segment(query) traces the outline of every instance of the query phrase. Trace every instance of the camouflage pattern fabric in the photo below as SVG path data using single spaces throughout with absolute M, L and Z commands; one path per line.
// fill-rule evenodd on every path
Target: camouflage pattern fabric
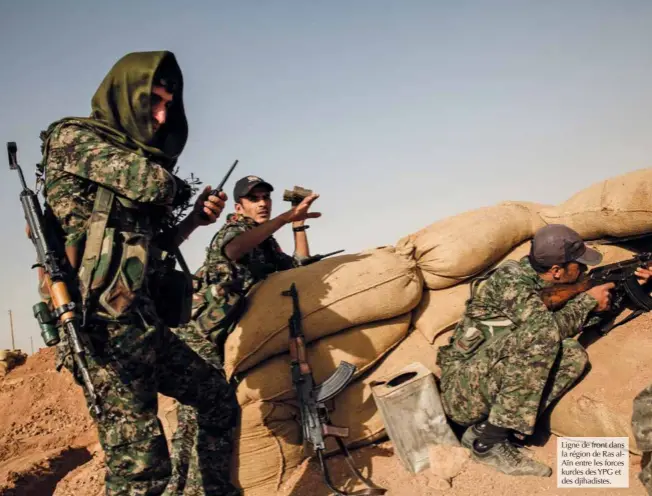
M 75 124 L 75 121 L 68 121 L 53 129 L 49 139 L 47 166 L 45 177 L 45 191 L 49 205 L 61 225 L 66 237 L 66 245 L 74 245 L 84 237 L 93 208 L 97 184 L 103 184 L 125 198 L 137 202 L 163 206 L 171 205 L 177 193 L 177 181 L 173 175 L 163 167 L 137 154 L 117 149 L 87 128 Z
M 639 475 L 640 480 L 646 489 L 648 494 L 652 496 L 652 383 L 639 393 L 635 398 L 633 404 L 632 427 L 633 434 L 638 448 L 643 452 L 642 464 L 642 469 Z
M 196 278 L 193 290 L 192 317 L 198 329 L 213 343 L 217 346 L 220 354 L 227 335 L 234 327 L 246 304 L 246 294 L 255 284 L 264 279 L 270 274 L 278 271 L 290 269 L 298 265 L 298 259 L 285 254 L 272 235 L 237 262 L 230 261 L 223 252 L 225 246 L 237 236 L 257 226 L 254 220 L 239 214 L 230 214 L 222 228 L 216 233 L 207 249 L 204 263 L 195 273 Z
M 238 407 L 233 390 L 214 367 L 200 359 L 182 340 L 165 328 L 148 323 L 156 317 L 145 314 L 144 318 L 135 315 L 130 322 L 94 322 L 87 337 L 96 353 L 89 358 L 89 370 L 106 414 L 100 419 L 95 418 L 101 443 L 106 455 L 106 495 L 150 495 L 169 494 L 234 495 L 240 493 L 230 484 L 230 457 L 223 455 L 232 453 L 232 434 L 237 421 Z M 185 484 L 185 492 L 179 490 L 175 480 L 170 481 L 172 466 L 165 439 L 157 415 L 157 392 L 173 397 L 184 403 L 196 416 L 196 472 L 199 485 Z
M 190 188 L 170 172 L 186 142 L 187 129 L 181 92 L 175 93 L 175 102 L 169 110 L 169 121 L 157 135 L 153 132 L 150 98 L 154 77 L 172 77 L 182 89 L 182 77 L 173 55 L 168 52 L 138 52 L 122 58 L 105 78 L 93 98 L 92 118 L 67 118 L 52 124 L 43 135 L 43 174 L 46 211 L 50 212 L 67 245 L 83 250 L 99 185 L 116 194 L 114 209 L 121 215 L 111 215 L 104 237 L 115 242 L 115 251 L 103 244 L 101 259 L 109 259 L 113 250 L 121 256 L 116 273 L 101 274 L 107 290 L 97 287 L 91 301 L 101 301 L 119 278 L 132 290 L 118 317 L 109 315 L 96 305 L 90 306 L 82 339 L 87 350 L 89 372 L 104 412 L 102 418 L 94 418 L 106 459 L 106 495 L 177 495 L 178 486 L 170 483 L 172 466 L 166 442 L 157 415 L 157 393 L 172 397 L 193 410 L 196 420 L 197 479 L 201 485 L 185 484 L 185 494 L 231 495 L 240 493 L 230 482 L 231 440 L 239 409 L 233 390 L 220 371 L 205 361 L 176 335 L 163 325 L 152 295 L 158 279 L 158 255 L 168 248 L 160 244 L 162 239 L 173 237 L 167 223 L 170 213 Z M 58 367 L 65 366 L 79 379 L 66 339 L 63 335 L 58 350 Z M 135 260 L 123 247 L 135 238 L 142 248 Z
M 231 290 L 245 294 L 257 282 L 264 279 L 269 274 L 297 266 L 297 260 L 283 252 L 275 238 L 271 236 L 253 249 L 240 260 L 236 262 L 230 261 L 223 253 L 224 247 L 237 236 L 259 225 L 256 221 L 240 214 L 233 213 L 227 216 L 226 222 L 214 237 L 209 246 L 206 253 L 204 275 L 209 284 L 218 283 L 227 290 Z
M 441 387 L 443 404 L 448 417 L 462 425 L 470 425 L 486 419 L 496 426 L 512 429 L 527 435 L 532 434 L 538 415 L 555 399 L 562 395 L 581 375 L 588 361 L 587 355 L 581 345 L 571 338 L 596 320 L 587 318 L 597 303 L 591 296 L 584 294 L 577 296 L 558 311 L 550 312 L 537 294 L 546 284 L 530 265 L 525 256 L 520 262 L 505 262 L 485 281 L 481 283 L 476 293 L 469 301 L 464 315 L 448 345 L 439 349 L 437 361 L 442 370 Z

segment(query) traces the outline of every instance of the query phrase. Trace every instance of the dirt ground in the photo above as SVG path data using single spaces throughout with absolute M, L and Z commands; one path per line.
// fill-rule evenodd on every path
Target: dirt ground
M 87 413 L 81 390 L 66 371 L 57 374 L 54 368 L 54 349 L 44 349 L 29 358 L 25 364 L 9 372 L 0 382 L 0 495 L 15 495 L 98 496 L 103 493 L 104 460 L 95 429 Z M 595 496 L 618 494 L 644 496 L 646 492 L 636 477 L 640 469 L 640 456 L 629 455 L 629 489 L 558 489 L 556 475 L 556 436 L 551 435 L 542 446 L 531 446 L 531 455 L 552 466 L 555 471 L 551 478 L 510 477 L 469 461 L 449 487 L 428 469 L 416 475 L 408 473 L 395 455 L 390 441 L 352 451 L 356 464 L 377 484 L 388 489 L 387 495 L 468 496 L 480 493 L 495 495 L 561 495 L 565 494 Z M 323 483 L 317 464 L 313 461 L 306 461 L 285 484 L 282 494 L 286 496 L 320 496 L 330 494 Z M 328 462 L 336 486 L 352 489 L 343 457 L 331 457 Z

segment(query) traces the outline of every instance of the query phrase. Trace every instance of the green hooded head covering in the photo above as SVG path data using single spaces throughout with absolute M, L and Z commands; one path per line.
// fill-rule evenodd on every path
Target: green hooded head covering
M 92 99 L 92 112 L 90 118 L 66 118 L 53 123 L 46 132 L 45 140 L 54 127 L 65 122 L 89 128 L 117 147 L 151 158 L 165 166 L 172 168 L 185 146 L 188 135 L 188 126 L 183 101 L 183 79 L 181 70 L 173 53 L 166 51 L 131 52 L 116 62 L 99 86 Z M 153 121 L 151 105 L 152 88 L 153 84 L 160 84 L 169 89 L 173 88 L 173 102 L 168 111 L 166 123 L 155 133 L 153 129 Z

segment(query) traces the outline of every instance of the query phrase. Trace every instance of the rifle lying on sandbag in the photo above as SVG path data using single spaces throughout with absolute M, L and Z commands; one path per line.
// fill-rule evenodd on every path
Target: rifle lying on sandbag
M 594 268 L 590 271 L 580 280 L 572 284 L 556 284 L 542 290 L 540 294 L 545 305 L 551 310 L 556 310 L 564 306 L 566 302 L 578 295 L 587 291 L 593 287 L 611 282 L 615 283 L 612 302 L 618 305 L 627 298 L 636 310 L 617 325 L 623 324 L 644 312 L 652 310 L 652 298 L 643 285 L 640 285 L 635 275 L 635 271 L 639 268 L 647 268 L 652 262 L 652 252 L 645 252 L 636 255 L 627 260 Z
M 289 348 L 291 360 L 291 373 L 293 385 L 299 402 L 304 445 L 310 445 L 317 454 L 326 485 L 338 496 L 357 495 L 384 495 L 387 490 L 377 486 L 363 476 L 356 468 L 348 450 L 341 438 L 349 436 L 349 429 L 331 425 L 326 404 L 330 400 L 339 394 L 352 380 L 356 367 L 350 363 L 342 361 L 332 375 L 319 385 L 315 385 L 310 366 L 307 360 L 304 335 L 302 328 L 302 319 L 296 286 L 294 282 L 289 289 L 281 294 L 292 297 L 293 313 L 289 320 L 289 329 L 290 335 Z M 345 492 L 334 487 L 331 480 L 324 458 L 326 436 L 334 437 L 341 451 L 345 455 L 348 466 L 358 479 L 366 485 L 368 489 L 355 492 Z
M 324 254 L 307 257 L 299 261 L 299 265 L 302 266 L 311 265 L 309 264 L 315 263 L 327 257 L 329 257 L 342 252 L 345 250 L 341 249 L 343 250 L 339 250 Z
M 53 346 L 59 343 L 60 339 L 56 324 L 57 318 L 67 336 L 72 350 L 73 358 L 79 372 L 93 411 L 98 417 L 102 414 L 98 399 L 87 368 L 85 352 L 79 333 L 79 320 L 75 303 L 71 298 L 67 283 L 71 279 L 66 272 L 65 254 L 55 248 L 56 244 L 47 225 L 39 202 L 35 193 L 27 187 L 22 170 L 16 161 L 17 147 L 16 142 L 8 142 L 7 146 L 10 169 L 18 171 L 22 187 L 20 198 L 28 229 L 28 234 L 37 252 L 37 263 L 33 266 L 43 270 L 45 283 L 53 304 L 52 314 L 44 302 L 37 303 L 33 308 L 34 315 L 42 330 L 42 336 L 47 346 Z

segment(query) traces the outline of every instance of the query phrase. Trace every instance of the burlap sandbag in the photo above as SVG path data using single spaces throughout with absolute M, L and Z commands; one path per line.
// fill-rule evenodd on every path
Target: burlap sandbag
M 408 244 L 399 249 L 388 247 L 371 250 L 357 254 L 331 258 L 309 266 L 275 273 L 254 288 L 249 297 L 248 309 L 236 328 L 225 342 L 225 371 L 229 379 L 236 372 L 241 373 L 272 356 L 284 353 L 288 350 L 288 321 L 292 313 L 292 300 L 280 294 L 296 282 L 303 319 L 302 323 L 307 343 L 360 324 L 391 318 L 409 312 L 418 304 L 422 291 L 422 280 L 418 274 L 412 254 L 414 248 Z
M 620 175 L 592 185 L 580 191 L 561 204 L 541 210 L 540 216 L 547 223 L 565 224 L 575 230 L 585 239 L 596 239 L 606 236 L 614 236 L 618 237 L 634 235 L 652 231 L 652 167 Z
M 3 370 L 2 374 L 6 375 L 7 372 L 16 367 L 24 363 L 27 359 L 27 355 L 20 350 L 0 350 L 0 363 L 3 364 Z
M 591 368 L 586 377 L 561 399 L 550 415 L 550 427 L 552 432 L 560 436 L 617 437 L 629 437 L 629 450 L 640 455 L 631 430 L 631 420 L 634 397 L 644 388 L 652 382 L 652 368 L 649 364 L 652 353 L 652 315 L 645 314 L 614 329 L 605 337 L 588 346 Z
M 301 426 L 296 419 L 301 417 L 299 411 L 291 404 L 258 401 L 250 403 L 242 407 L 238 425 L 234 433 L 234 445 L 231 466 L 231 482 L 240 488 L 245 496 L 263 496 L 274 494 L 291 473 L 304 459 L 301 437 Z M 159 403 L 158 416 L 161 421 L 168 444 L 178 425 L 177 414 L 178 401 L 159 394 Z
M 424 290 L 424 294 L 419 304 L 413 312 L 413 324 L 432 344 L 438 334 L 455 326 L 461 318 L 465 309 L 466 302 L 470 296 L 470 281 L 449 288 L 438 290 Z M 600 245 L 592 243 L 586 243 L 603 254 L 603 259 L 600 265 L 604 265 L 631 258 L 634 253 L 630 250 L 613 245 Z M 505 260 L 518 260 L 529 253 L 531 242 L 527 241 L 513 250 L 496 265 L 497 266 Z
M 252 402 L 242 406 L 242 422 L 236 432 L 232 480 L 242 489 L 245 496 L 273 495 L 290 474 L 306 457 L 301 445 L 301 429 L 297 420 L 300 416 L 293 399 L 282 402 Z M 385 433 L 384 426 L 371 395 L 370 382 L 415 361 L 419 361 L 434 371 L 438 371 L 435 361 L 437 347 L 442 344 L 438 340 L 436 346 L 430 345 L 420 333 L 412 332 L 376 366 L 362 378 L 354 382 L 335 398 L 331 419 L 333 425 L 349 427 L 349 435 L 344 442 L 350 447 L 363 446 L 383 437 Z M 327 453 L 338 451 L 337 444 L 331 439 L 327 439 Z
M 397 242 L 397 246 L 401 246 L 405 243 L 414 243 L 418 268 L 423 276 L 425 286 L 429 289 L 440 289 L 453 286 L 481 272 L 502 258 L 517 245 L 532 237 L 535 231 L 545 225 L 537 213 L 544 205 L 527 202 L 504 202 L 499 204 L 470 211 L 438 221 L 415 233 L 403 238 Z
M 356 326 L 343 332 L 320 339 L 307 346 L 307 356 L 316 382 L 321 383 L 333 373 L 341 360 L 356 366 L 356 377 L 362 374 L 398 344 L 407 334 L 411 317 L 410 312 L 391 319 Z M 261 400 L 284 400 L 295 396 L 290 375 L 290 361 L 289 354 L 284 354 L 272 358 L 247 371 L 240 379 L 236 392 L 239 405 Z
M 232 460 L 232 482 L 243 491 L 244 496 L 267 496 L 276 493 L 283 482 L 289 477 L 291 473 L 305 458 L 301 442 L 301 427 L 296 418 L 300 416 L 296 408 L 281 403 L 265 402 L 254 402 L 242 407 L 241 421 L 234 435 L 234 450 Z

